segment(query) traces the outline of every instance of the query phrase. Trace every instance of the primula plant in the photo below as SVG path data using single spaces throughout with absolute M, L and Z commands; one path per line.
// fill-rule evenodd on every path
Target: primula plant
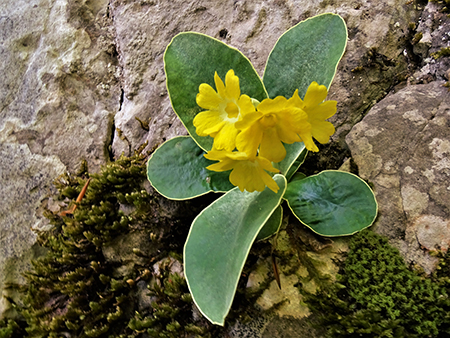
M 213 38 L 198 33 L 188 32 L 177 35 L 168 46 L 164 56 L 168 92 L 174 110 L 188 131 L 190 136 L 175 137 L 161 145 L 152 155 L 147 164 L 149 181 L 160 194 L 172 200 L 190 199 L 211 192 L 224 194 L 200 213 L 193 222 L 184 248 L 184 271 L 192 297 L 201 312 L 213 323 L 222 325 L 231 306 L 241 272 L 252 244 L 256 240 L 267 238 L 276 233 L 281 225 L 282 215 L 281 201 L 286 200 L 295 217 L 319 235 L 328 236 L 350 235 L 371 225 L 377 215 L 377 204 L 369 186 L 355 175 L 340 171 L 328 170 L 309 177 L 297 172 L 309 151 L 319 152 L 316 142 L 327 143 L 335 129 L 327 119 L 336 113 L 336 101 L 326 101 L 327 91 L 346 46 L 347 30 L 342 17 L 332 14 L 323 14 L 299 23 L 281 36 L 269 56 L 262 80 L 258 75 L 251 63 L 242 53 Z

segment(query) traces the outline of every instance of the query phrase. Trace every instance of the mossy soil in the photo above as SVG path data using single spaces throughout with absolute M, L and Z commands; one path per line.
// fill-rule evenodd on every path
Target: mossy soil
M 441 258 L 439 267 L 433 275 L 426 276 L 407 267 L 397 249 L 391 247 L 386 239 L 369 230 L 364 230 L 351 239 L 347 257 L 342 263 L 337 282 L 329 285 L 315 295 L 307 294 L 307 302 L 314 313 L 318 314 L 319 327 L 327 327 L 327 337 L 450 337 L 450 281 L 449 274 L 450 254 L 439 254 Z
M 53 226 L 50 231 L 39 233 L 37 243 L 47 251 L 42 257 L 32 262 L 33 268 L 25 274 L 26 284 L 9 286 L 19 292 L 20 298 L 9 299 L 16 313 L 0 321 L 0 337 L 177 337 L 214 337 L 216 328 L 200 316 L 194 320 L 192 301 L 184 278 L 172 270 L 170 262 L 182 259 L 180 254 L 192 220 L 198 212 L 210 202 L 203 199 L 192 202 L 170 203 L 153 194 L 150 187 L 146 185 L 146 157 L 137 152 L 133 157 L 120 159 L 104 167 L 99 174 L 89 174 L 85 164 L 76 175 L 62 175 L 55 182 L 59 194 L 52 198 L 62 204 L 76 200 L 89 177 L 90 180 L 86 193 L 72 214 L 46 210 L 45 215 Z M 160 264 L 157 273 L 152 266 L 162 260 L 166 262 Z M 120 240 L 127 236 L 135 240 Z M 167 261 L 169 255 L 176 258 Z
M 61 216 L 61 212 L 46 211 L 46 216 L 54 227 L 50 230 L 39 234 L 39 245 L 47 251 L 41 258 L 33 262 L 33 269 L 24 274 L 27 282 L 20 286 L 11 285 L 22 296 L 10 300 L 16 311 L 14 316 L 0 320 L 0 338 L 36 337 L 221 337 L 226 329 L 212 325 L 195 310 L 184 278 L 172 269 L 173 262 L 181 261 L 182 248 L 193 218 L 217 196 L 205 196 L 194 201 L 178 202 L 167 201 L 153 193 L 146 180 L 146 157 L 137 152 L 133 157 L 120 159 L 105 166 L 99 174 L 89 174 L 85 165 L 75 175 L 62 175 L 55 182 L 59 194 L 53 197 L 62 205 L 77 198 L 87 179 L 91 179 L 87 191 L 72 215 Z M 313 313 L 312 320 L 321 327 L 319 331 L 331 337 L 450 337 L 450 302 L 448 298 L 450 287 L 449 268 L 450 258 L 443 255 L 441 265 L 434 275 L 426 277 L 409 269 L 404 263 L 398 251 L 390 246 L 385 239 L 370 231 L 364 231 L 350 239 L 350 250 L 346 259 L 339 263 L 341 267 L 337 282 L 332 283 L 318 274 L 320 290 L 315 296 L 302 290 Z M 258 295 L 247 298 L 245 294 L 246 277 L 259 256 L 271 256 L 270 243 L 256 243 L 253 248 L 243 272 L 231 313 L 227 319 L 228 326 L 237 318 L 241 320 Z M 135 240 L 122 240 L 127 236 Z

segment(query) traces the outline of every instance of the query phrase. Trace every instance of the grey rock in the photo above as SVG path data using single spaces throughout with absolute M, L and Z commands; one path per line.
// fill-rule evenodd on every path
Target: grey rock
M 67 170 L 74 171 L 79 167 L 81 160 L 86 159 L 91 170 L 96 170 L 110 158 L 108 147 L 112 136 L 113 116 L 119 108 L 120 96 L 120 86 L 118 76 L 117 58 L 114 54 L 113 36 L 107 13 L 107 0 L 101 0 L 93 3 L 49 0 L 9 1 L 0 2 L 0 88 L 0 151 L 1 155 L 0 168 L 0 193 L 4 197 L 0 207 L 0 291 L 6 282 L 21 281 L 11 276 L 20 276 L 21 270 L 29 265 L 30 259 L 36 257 L 30 249 L 35 242 L 36 235 L 31 228 L 44 229 L 47 223 L 38 210 L 46 207 L 48 197 L 52 195 L 52 181 Z M 0 314 L 5 308 L 3 297 L 0 301 Z
M 367 109 L 384 96 L 389 88 L 407 74 L 406 70 L 408 59 L 405 50 L 410 32 L 409 23 L 417 21 L 421 9 L 413 4 L 405 6 L 404 1 L 375 2 L 367 1 L 346 1 L 337 3 L 330 1 L 304 1 L 300 4 L 292 1 L 262 1 L 258 2 L 240 1 L 132 1 L 116 0 L 111 2 L 111 11 L 116 32 L 117 48 L 123 72 L 124 99 L 121 110 L 115 117 L 116 132 L 113 143 L 113 150 L 116 157 L 123 153 L 127 154 L 145 141 L 149 142 L 147 149 L 151 149 L 174 136 L 187 133 L 171 108 L 165 85 L 163 58 L 164 50 L 176 34 L 185 31 L 195 31 L 217 38 L 243 52 L 252 62 L 258 73 L 262 76 L 268 55 L 279 37 L 287 30 L 302 20 L 320 13 L 331 12 L 340 14 L 348 24 L 349 38 L 346 52 L 330 90 L 329 98 L 339 100 L 338 114 L 331 120 L 338 128 L 333 140 L 341 144 L 346 134 Z M 142 129 L 136 118 L 149 123 L 149 131 Z M 360 71 L 354 73 L 350 70 L 362 66 Z
M 450 219 L 450 127 L 448 122 L 450 117 L 450 96 L 447 89 L 442 86 L 444 82 L 433 82 L 429 84 L 409 86 L 381 101 L 373 107 L 360 123 L 356 124 L 346 139 L 359 170 L 359 175 L 373 184 L 379 205 L 379 215 L 375 228 L 378 232 L 389 237 L 399 248 L 408 262 L 421 265 L 429 274 L 437 261 L 419 248 L 422 247 L 428 250 L 447 250 L 450 244 L 450 237 L 448 233 L 448 219 Z
M 2 199 L 0 206 L 0 290 L 4 289 L 5 283 L 21 282 L 23 279 L 20 273 L 25 270 L 30 268 L 30 261 L 39 251 L 32 249 L 36 239 L 36 233 L 31 229 L 40 230 L 45 230 L 45 222 L 42 216 L 35 212 L 41 208 L 41 200 L 52 191 L 51 181 L 65 171 L 65 167 L 56 156 L 44 156 L 32 153 L 27 145 L 6 143 L 1 140 L 0 145 L 0 176 Z M 0 313 L 4 312 L 8 307 L 6 300 L 0 296 Z

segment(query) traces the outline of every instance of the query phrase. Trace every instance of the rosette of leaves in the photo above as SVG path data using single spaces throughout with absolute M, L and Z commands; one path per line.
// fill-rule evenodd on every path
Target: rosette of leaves
M 173 108 L 191 136 L 180 136 L 166 142 L 153 153 L 147 164 L 148 180 L 161 195 L 174 200 L 189 199 L 212 192 L 225 194 L 200 213 L 193 222 L 184 249 L 184 267 L 188 285 L 194 301 L 200 310 L 212 323 L 222 325 L 231 306 L 241 272 L 252 244 L 257 239 L 266 238 L 278 231 L 282 217 L 281 201 L 286 200 L 294 215 L 303 223 L 319 234 L 325 236 L 339 236 L 352 234 L 371 225 L 377 215 L 377 204 L 369 186 L 355 175 L 338 171 L 325 171 L 310 177 L 295 173 L 306 158 L 307 152 L 303 143 L 285 144 L 287 154 L 283 161 L 275 164 L 280 173 L 273 177 L 280 188 L 276 194 L 267 188 L 261 192 L 242 192 L 228 181 L 229 172 L 212 172 L 205 168 L 213 162 L 202 156 L 212 148 L 213 138 L 197 136 L 192 120 L 202 109 L 195 103 L 200 83 L 213 84 L 213 75 L 216 71 L 222 79 L 230 68 L 239 76 L 241 92 L 259 101 L 278 96 L 290 97 L 297 88 L 302 98 L 313 80 L 328 88 L 334 77 L 337 66 L 345 50 L 347 37 L 346 25 L 340 16 L 332 14 L 322 14 L 299 23 L 281 36 L 270 53 L 262 80 L 258 75 L 250 61 L 239 51 L 213 38 L 198 33 L 188 32 L 175 36 L 167 48 L 164 57 L 167 86 Z

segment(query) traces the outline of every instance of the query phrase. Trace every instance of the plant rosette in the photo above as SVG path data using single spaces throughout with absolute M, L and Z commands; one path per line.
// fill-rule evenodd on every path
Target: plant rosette
M 173 109 L 191 136 L 179 136 L 167 141 L 154 151 L 147 164 L 148 179 L 156 190 L 168 199 L 179 200 L 189 199 L 212 192 L 224 194 L 200 213 L 193 222 L 184 248 L 184 271 L 192 297 L 202 314 L 214 324 L 223 325 L 232 303 L 240 275 L 254 240 L 268 238 L 279 230 L 282 218 L 281 201 L 286 200 L 293 214 L 305 225 L 322 236 L 341 236 L 353 234 L 371 225 L 377 216 L 377 205 L 373 192 L 363 180 L 347 172 L 328 170 L 309 177 L 297 172 L 309 151 L 319 151 L 314 140 L 326 144 L 334 131 L 333 125 L 327 121 L 336 111 L 336 101 L 326 101 L 327 91 L 346 46 L 347 30 L 345 23 L 339 15 L 327 13 L 305 20 L 285 32 L 278 40 L 269 56 L 262 80 L 251 63 L 240 51 L 206 35 L 192 32 L 181 33 L 174 37 L 164 54 L 167 87 Z

